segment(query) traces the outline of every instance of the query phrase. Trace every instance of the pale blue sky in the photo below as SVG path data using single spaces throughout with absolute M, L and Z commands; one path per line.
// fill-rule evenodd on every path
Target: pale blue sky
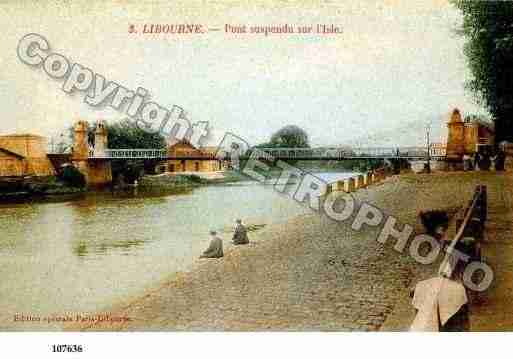
M 445 116 L 456 105 L 465 113 L 479 111 L 463 88 L 464 79 L 468 77 L 462 50 L 463 40 L 452 33 L 460 18 L 459 13 L 444 1 L 356 1 L 341 5 L 325 1 L 312 2 L 255 1 L 240 5 L 222 1 L 212 2 L 191 1 L 164 5 L 125 1 L 113 5 L 91 0 L 59 6 L 48 0 L 37 5 L 19 4 L 12 0 L 0 5 L 0 23 L 4 24 L 2 36 L 0 91 L 3 119 L 0 123 L 0 133 L 31 132 L 47 135 L 54 134 L 79 118 L 90 120 L 123 118 L 117 111 L 95 109 L 83 102 L 84 94 L 68 95 L 61 91 L 62 81 L 51 80 L 41 69 L 31 69 L 16 57 L 18 40 L 31 31 L 47 37 L 53 50 L 131 89 L 141 86 L 149 90 L 153 100 L 164 106 L 180 105 L 189 112 L 193 120 L 210 121 L 218 137 L 225 131 L 233 132 L 253 143 L 265 141 L 272 132 L 287 124 L 297 124 L 310 134 L 312 144 L 337 145 L 352 142 L 355 138 L 370 137 L 375 141 L 408 145 L 424 142 L 424 122 L 432 120 L 435 140 L 443 135 Z M 189 36 L 163 35 L 135 35 L 127 33 L 129 24 L 140 26 L 145 23 L 198 23 L 212 27 L 222 27 L 226 24 L 264 25 L 269 24 L 313 25 L 319 23 L 343 26 L 344 34 L 331 36 L 313 35 L 228 35 L 221 31 Z

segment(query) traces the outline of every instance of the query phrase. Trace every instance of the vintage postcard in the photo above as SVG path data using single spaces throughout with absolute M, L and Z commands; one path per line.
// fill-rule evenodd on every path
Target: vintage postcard
M 513 164 L 513 2 L 441 0 L 411 1 L 289 1 L 271 0 L 235 1 L 24 1 L 0 1 L 1 36 L 0 209 L 0 332 L 211 332 L 513 331 L 512 287 L 513 269 L 512 214 Z M 84 351 L 79 342 L 52 344 L 51 352 L 68 354 Z

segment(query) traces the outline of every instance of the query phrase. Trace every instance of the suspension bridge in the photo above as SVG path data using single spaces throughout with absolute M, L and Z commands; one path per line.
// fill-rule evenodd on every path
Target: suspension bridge
M 445 146 L 438 144 L 432 144 L 429 148 L 425 147 L 380 147 L 328 148 L 254 148 L 237 155 L 241 159 L 246 159 L 250 157 L 265 160 L 347 160 L 370 159 L 398 159 L 417 160 L 436 159 L 441 160 L 445 159 L 446 154 L 446 150 Z M 209 152 L 202 152 L 201 150 L 183 151 L 170 155 L 167 149 L 103 149 L 99 151 L 90 150 L 89 155 L 89 159 L 101 159 L 105 160 L 126 159 L 189 160 L 194 160 L 198 161 L 207 160 L 230 160 L 233 154 L 225 150 L 220 150 L 215 153 Z

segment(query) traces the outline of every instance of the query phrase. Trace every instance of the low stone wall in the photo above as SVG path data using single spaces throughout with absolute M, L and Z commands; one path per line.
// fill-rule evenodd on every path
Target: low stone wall
M 326 186 L 325 195 L 335 191 L 350 193 L 355 191 L 383 181 L 388 175 L 384 168 L 381 168 L 376 170 L 367 172 L 356 176 L 341 180 L 331 183 Z

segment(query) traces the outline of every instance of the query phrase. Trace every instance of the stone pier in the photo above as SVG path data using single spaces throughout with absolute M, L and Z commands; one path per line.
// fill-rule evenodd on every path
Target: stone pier
M 103 121 L 97 123 L 95 130 L 95 143 L 94 150 L 90 149 L 88 141 L 88 124 L 84 121 L 79 121 L 75 124 L 74 131 L 74 143 L 72 153 L 72 164 L 84 175 L 86 184 L 96 186 L 105 185 L 112 182 L 112 175 L 111 164 L 109 160 L 93 159 L 88 158 L 92 150 L 96 157 L 100 157 L 108 146 L 107 129 Z

